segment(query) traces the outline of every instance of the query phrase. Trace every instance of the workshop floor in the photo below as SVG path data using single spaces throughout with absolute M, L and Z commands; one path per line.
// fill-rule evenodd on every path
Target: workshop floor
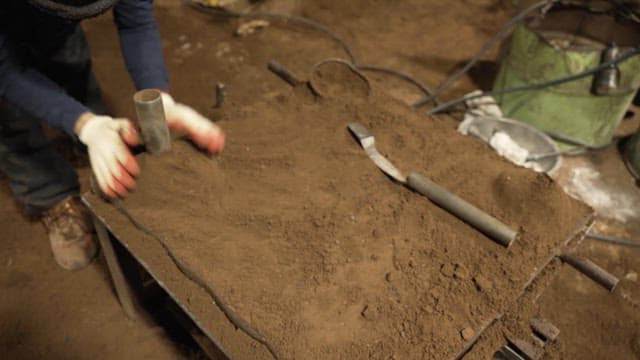
M 12 359 L 141 359 L 145 358 L 162 359 L 174 359 L 183 357 L 181 352 L 166 336 L 160 327 L 128 320 L 124 315 L 111 287 L 106 268 L 102 261 L 98 261 L 85 270 L 71 273 L 58 268 L 51 256 L 44 227 L 38 222 L 32 222 L 24 218 L 16 207 L 5 180 L 2 180 L 0 191 L 0 227 L 3 233 L 0 249 L 0 340 L 0 349 L 3 358 Z
M 40 223 L 24 219 L 15 205 L 5 180 L 0 180 L 0 225 L 4 235 L 0 241 L 0 331 L 0 351 L 11 359 L 58 358 L 138 359 L 142 358 L 167 359 L 184 358 L 188 355 L 169 339 L 161 328 L 146 323 L 130 321 L 124 316 L 114 295 L 103 263 L 99 261 L 82 272 L 70 273 L 57 268 L 50 256 L 46 235 Z M 497 30 L 508 17 L 510 1 L 488 0 L 463 1 L 448 3 L 435 0 L 407 0 L 396 6 L 377 2 L 362 8 L 362 1 L 317 0 L 313 11 L 305 10 L 304 15 L 320 20 L 346 36 L 367 61 L 390 65 L 413 73 L 428 84 L 439 84 Z M 562 332 L 549 358 L 597 358 L 640 359 L 640 288 L 637 282 L 640 269 L 640 250 L 585 241 L 579 250 L 624 280 L 614 294 L 609 294 L 568 267 L 561 268 L 537 302 L 538 312 L 559 326 Z M 253 101 L 269 90 L 251 83 L 252 73 L 234 74 L 239 62 L 250 61 L 253 51 L 260 52 L 273 44 L 261 44 L 256 41 L 245 47 L 235 47 L 232 33 L 237 23 L 210 23 L 197 16 L 191 21 L 177 21 L 180 17 L 170 12 L 180 11 L 183 19 L 191 13 L 179 7 L 179 1 L 156 1 L 167 58 L 173 77 L 192 76 L 194 81 L 222 80 L 230 90 L 229 104 Z M 115 44 L 110 18 L 101 17 L 89 24 L 88 29 L 98 71 L 119 78 L 116 82 L 121 93 L 127 93 L 132 89 L 118 59 L 111 74 Z M 632 182 L 614 148 L 578 161 L 563 173 L 568 177 L 571 169 L 589 163 L 599 166 L 613 192 L 626 189 L 637 196 L 638 189 Z M 640 238 L 640 218 L 632 215 L 612 220 L 604 217 L 616 217 L 605 211 L 594 228 L 606 234 Z M 180 67 L 196 58 L 202 46 L 213 46 L 219 50 L 222 65 L 212 66 L 218 69 L 228 67 L 229 73 L 202 75 L 209 69 L 201 67 L 196 77 L 192 68 Z M 449 96 L 461 95 L 477 87 L 487 87 L 496 64 L 487 61 L 456 87 Z M 402 83 L 375 76 L 373 84 L 385 86 L 390 94 L 402 100 L 412 101 L 419 95 Z M 323 58 L 340 51 L 327 40 L 323 48 L 312 54 L 303 52 L 300 56 L 316 55 Z M 301 75 L 310 63 L 297 59 L 279 59 Z M 397 20 L 391 27 L 378 20 L 388 11 L 397 11 Z M 295 41 L 305 35 L 319 38 L 311 32 L 296 30 L 291 38 Z M 131 107 L 115 106 L 114 113 L 132 114 Z M 212 102 L 212 93 L 204 96 L 198 107 L 203 108 Z M 121 96 L 112 88 L 106 89 L 107 97 Z M 288 34 L 285 26 L 265 29 Z M 215 34 L 197 29 L 205 26 L 216 29 Z M 185 95 L 190 88 L 184 87 L 174 90 Z M 400 37 L 409 37 L 410 41 L 396 41 Z M 624 126 L 636 126 L 633 119 Z M 88 174 L 85 166 L 81 173 Z

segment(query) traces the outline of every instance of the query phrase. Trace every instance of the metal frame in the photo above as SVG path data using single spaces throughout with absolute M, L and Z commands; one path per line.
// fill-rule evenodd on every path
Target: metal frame
M 124 272 L 117 254 L 114 248 L 114 241 L 122 246 L 131 257 L 157 284 L 172 302 L 167 306 L 169 311 L 173 314 L 180 325 L 193 339 L 210 359 L 220 360 L 225 359 L 231 359 L 230 355 L 214 340 L 212 336 L 186 307 L 179 301 L 177 297 L 150 269 L 146 264 L 131 251 L 126 244 L 118 239 L 101 217 L 97 215 L 89 201 L 82 197 L 83 202 L 92 214 L 97 234 L 118 299 L 127 317 L 133 320 L 141 319 L 143 315 L 143 309 Z

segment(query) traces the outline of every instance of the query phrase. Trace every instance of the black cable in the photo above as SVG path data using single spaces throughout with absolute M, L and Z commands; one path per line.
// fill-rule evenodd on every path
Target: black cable
M 602 150 L 607 148 L 611 146 L 616 143 L 620 138 L 614 137 L 611 142 L 607 143 L 603 145 L 598 145 L 596 146 L 588 144 L 580 140 L 567 135 L 561 134 L 556 132 L 545 130 L 540 130 L 542 131 L 552 138 L 561 142 L 568 143 L 568 144 L 584 148 L 586 150 Z
M 541 83 L 527 85 L 511 88 L 485 92 L 479 94 L 467 95 L 447 102 L 432 109 L 427 113 L 431 115 L 439 113 L 449 109 L 461 103 L 474 99 L 486 96 L 490 96 L 494 97 L 522 91 L 526 91 L 537 90 L 573 81 L 590 76 L 594 75 L 603 70 L 626 60 L 629 58 L 640 54 L 640 48 L 635 48 L 623 54 L 617 58 L 611 61 L 603 63 L 591 69 L 576 74 L 553 80 Z
M 228 306 L 209 284 L 200 277 L 194 270 L 178 257 L 173 252 L 165 239 L 135 217 L 122 205 L 121 200 L 118 199 L 112 202 L 116 209 L 124 215 L 135 227 L 155 239 L 162 247 L 168 256 L 181 273 L 182 273 L 190 280 L 206 291 L 207 293 L 235 328 L 241 330 L 254 340 L 265 346 L 275 360 L 281 359 L 273 347 L 258 331 L 254 329 Z
M 584 154 L 591 151 L 603 150 L 613 145 L 617 144 L 620 139 L 615 137 L 610 142 L 603 145 L 596 146 L 584 143 L 584 142 L 569 136 L 549 131 L 539 130 L 555 140 L 575 146 L 575 148 L 554 152 L 537 154 L 531 154 L 525 161 L 539 161 L 550 157 L 561 156 L 575 156 Z
M 524 20 L 529 14 L 550 4 L 558 0 L 543 0 L 532 5 L 523 10 L 511 18 L 475 55 L 465 66 L 447 79 L 441 86 L 437 88 L 433 94 L 424 98 L 413 104 L 413 107 L 419 107 L 429 102 L 437 100 L 438 97 L 452 86 L 461 76 L 465 74 L 492 48 L 503 36 L 511 31 L 512 27 Z
M 268 12 L 251 12 L 245 13 L 226 10 L 222 10 L 191 0 L 185 0 L 188 5 L 197 10 L 212 15 L 223 16 L 237 18 L 268 18 L 301 23 L 317 31 L 324 33 L 336 41 L 343 49 L 347 55 L 352 65 L 357 69 L 361 70 L 382 72 L 396 76 L 405 80 L 413 84 L 428 96 L 433 94 L 432 90 L 426 85 L 409 74 L 388 67 L 366 64 L 360 64 L 352 48 L 344 38 L 326 26 L 308 18 L 300 16 L 283 14 Z M 440 104 L 436 102 L 436 105 Z
M 408 74 L 395 69 L 390 68 L 381 66 L 366 64 L 356 64 L 356 68 L 360 70 L 367 71 L 373 71 L 386 73 L 394 75 L 407 81 L 412 83 L 426 94 L 433 94 L 432 90 L 426 85 L 420 81 Z M 438 99 L 434 98 L 433 100 L 436 105 L 439 105 L 440 103 Z

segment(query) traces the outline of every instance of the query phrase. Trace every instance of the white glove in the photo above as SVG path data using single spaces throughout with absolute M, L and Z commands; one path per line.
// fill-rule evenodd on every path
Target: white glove
M 94 173 L 101 190 L 109 197 L 124 196 L 135 187 L 135 181 L 133 177 L 138 175 L 140 171 L 138 164 L 126 145 L 133 146 L 138 145 L 138 136 L 132 124 L 127 119 L 114 119 L 108 116 L 101 116 L 93 115 L 79 131 L 78 136 L 81 142 L 87 146 L 92 169 Z
M 223 132 L 219 127 L 190 107 L 176 102 L 168 93 L 162 93 L 162 98 L 168 127 L 182 133 L 186 133 L 193 142 L 201 148 L 211 153 L 217 153 L 223 151 L 225 140 L 225 136 Z

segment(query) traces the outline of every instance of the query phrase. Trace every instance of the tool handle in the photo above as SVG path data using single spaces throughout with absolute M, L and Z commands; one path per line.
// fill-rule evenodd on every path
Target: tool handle
M 610 292 L 614 290 L 619 281 L 619 279 L 588 259 L 581 258 L 568 254 L 564 254 L 560 256 L 562 261 L 569 264 L 577 270 L 608 290 Z
M 495 218 L 462 199 L 430 180 L 416 173 L 411 173 L 407 179 L 407 184 L 410 188 L 427 197 L 433 202 L 504 246 L 509 247 L 516 237 L 517 232 Z
M 282 65 L 275 60 L 271 60 L 268 64 L 268 69 L 271 71 L 283 80 L 290 84 L 290 85 L 295 87 L 301 83 L 301 81 L 287 69 Z

